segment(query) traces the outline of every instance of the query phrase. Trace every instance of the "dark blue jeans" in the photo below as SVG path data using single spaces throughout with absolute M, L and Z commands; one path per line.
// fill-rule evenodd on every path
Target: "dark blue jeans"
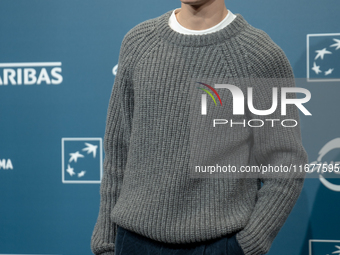
M 115 244 L 115 255 L 244 255 L 244 254 L 236 239 L 234 234 L 227 235 L 219 238 L 202 242 L 182 244 L 171 244 L 159 242 L 140 235 L 124 228 L 118 226 Z

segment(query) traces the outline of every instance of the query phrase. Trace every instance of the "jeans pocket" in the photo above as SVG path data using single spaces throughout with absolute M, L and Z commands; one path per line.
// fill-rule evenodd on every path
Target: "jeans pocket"
M 122 251 L 124 243 L 125 235 L 126 235 L 126 231 L 124 231 L 124 229 L 119 226 L 118 225 L 117 230 L 115 242 L 115 253 L 116 255 L 120 255 L 120 254 Z

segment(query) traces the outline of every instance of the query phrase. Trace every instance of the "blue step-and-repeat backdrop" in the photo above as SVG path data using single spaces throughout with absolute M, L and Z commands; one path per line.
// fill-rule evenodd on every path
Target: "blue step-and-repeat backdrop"
M 0 0 L 0 9 L 0 254 L 36 254 L 91 255 L 90 240 L 99 209 L 99 188 L 102 175 L 103 151 L 103 141 L 108 103 L 116 71 L 120 46 L 124 36 L 132 27 L 145 20 L 159 16 L 169 10 L 180 7 L 180 1 L 150 0 L 113 1 L 65 0 Z M 312 116 L 301 115 L 302 140 L 311 162 L 334 164 L 340 163 L 340 25 L 340 2 L 335 0 L 326 1 L 316 0 L 257 1 L 244 0 L 240 1 L 226 1 L 226 6 L 234 13 L 241 13 L 250 24 L 267 32 L 270 36 L 285 52 L 292 65 L 296 77 L 301 82 L 297 86 L 307 88 L 311 93 L 311 99 L 306 105 Z M 340 253 L 340 180 L 336 178 L 326 178 L 320 174 L 318 178 L 306 178 L 302 192 L 296 205 L 274 242 L 268 255 L 290 254 L 327 255 Z

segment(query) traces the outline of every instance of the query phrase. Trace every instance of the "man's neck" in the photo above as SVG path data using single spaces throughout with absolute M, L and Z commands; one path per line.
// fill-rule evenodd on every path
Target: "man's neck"
M 228 11 L 223 1 L 209 1 L 201 5 L 196 5 L 186 4 L 182 2 L 180 11 L 176 15 L 177 20 L 179 24 L 188 29 L 195 30 L 202 30 L 207 29 L 216 25 L 224 19 L 228 15 Z

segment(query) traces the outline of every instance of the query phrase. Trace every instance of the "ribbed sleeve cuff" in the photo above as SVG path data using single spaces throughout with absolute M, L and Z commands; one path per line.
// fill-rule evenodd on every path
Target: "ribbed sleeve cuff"
M 256 243 L 252 243 L 255 245 L 250 246 L 245 243 L 244 242 L 244 237 L 241 232 L 243 231 L 240 232 L 236 234 L 236 238 L 238 242 L 238 243 L 243 251 L 244 255 L 259 255 L 263 254 L 262 251 L 262 247 L 261 247 Z
M 295 204 L 301 191 L 303 184 L 303 179 L 291 179 L 283 181 L 276 187 L 276 183 L 271 183 L 266 188 L 266 193 L 272 193 L 272 196 L 267 198 L 262 199 L 262 203 L 257 208 L 247 226 L 242 230 L 236 234 L 236 238 L 242 249 L 246 255 L 257 255 L 266 254 L 269 250 L 274 239 L 283 225 Z M 263 205 L 264 201 L 267 205 Z M 266 184 L 261 188 L 264 188 Z

